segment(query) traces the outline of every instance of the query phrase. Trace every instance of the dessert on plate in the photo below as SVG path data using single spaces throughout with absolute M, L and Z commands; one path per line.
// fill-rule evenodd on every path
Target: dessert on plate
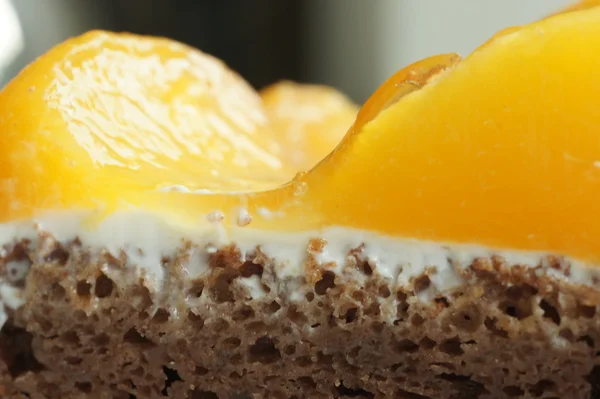
M 533 24 L 500 32 L 463 61 L 456 54 L 436 55 L 398 71 L 359 109 L 334 89 L 283 82 L 256 94 L 240 77 L 211 56 L 169 40 L 95 31 L 62 43 L 23 70 L 0 94 L 0 245 L 0 322 L 0 396 L 11 398 L 388 398 L 600 398 L 600 166 L 600 9 L 587 2 Z

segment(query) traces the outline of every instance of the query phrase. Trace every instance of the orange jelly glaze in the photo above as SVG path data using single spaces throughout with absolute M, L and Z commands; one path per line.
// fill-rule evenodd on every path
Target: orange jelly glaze
M 195 223 L 208 212 L 221 209 L 229 220 L 241 206 L 255 218 L 250 227 L 276 231 L 297 231 L 335 225 L 358 228 L 396 236 L 457 243 L 472 243 L 501 248 L 551 251 L 594 262 L 600 261 L 600 8 L 589 7 L 502 32 L 460 63 L 456 55 L 439 55 L 409 66 L 392 77 L 367 101 L 340 144 L 316 166 L 285 184 L 294 168 L 288 161 L 289 149 L 280 139 L 271 117 L 237 76 L 220 87 L 219 80 L 200 80 L 199 87 L 235 88 L 250 105 L 248 110 L 240 105 L 236 112 L 251 113 L 253 124 L 242 124 L 234 131 L 248 146 L 236 146 L 236 140 L 223 141 L 222 132 L 235 118 L 221 111 L 219 90 L 211 91 L 206 102 L 185 97 L 195 113 L 216 108 L 221 122 L 211 125 L 226 155 L 219 160 L 211 155 L 211 146 L 202 144 L 207 130 L 192 131 L 188 138 L 204 151 L 190 152 L 181 144 L 181 155 L 166 157 L 157 147 L 134 146 L 118 165 L 104 163 L 86 147 L 68 112 L 77 113 L 77 107 L 88 107 L 88 113 L 104 105 L 117 120 L 105 120 L 98 128 L 107 135 L 122 122 L 127 127 L 116 136 L 154 140 L 152 129 L 131 130 L 125 115 L 111 102 L 72 102 L 74 93 L 89 98 L 91 88 L 81 84 L 64 93 L 55 89 L 56 69 L 70 49 L 55 50 L 32 65 L 0 94 L 0 128 L 5 138 L 0 149 L 6 161 L 0 169 L 3 192 L 0 217 L 5 221 L 35 215 L 39 210 L 102 206 L 111 211 L 125 206 L 159 212 L 182 223 Z M 213 194 L 164 193 L 153 190 L 165 183 L 212 189 Z M 125 78 L 113 93 L 117 100 L 132 89 Z M 159 97 L 159 108 L 172 106 L 178 94 Z M 156 56 L 165 64 L 173 55 L 161 48 Z M 171 144 L 177 132 L 167 126 L 163 131 Z M 94 35 L 72 41 L 71 46 L 85 45 Z M 218 176 L 206 176 L 207 165 L 218 171 Z M 127 68 L 127 56 L 121 65 L 117 59 L 114 68 Z M 151 109 L 141 108 L 137 111 L 157 116 Z M 52 106 L 51 97 L 57 95 L 59 106 Z M 152 155 L 161 162 L 147 162 L 148 154 Z M 183 81 L 178 89 L 185 91 L 189 81 Z M 148 82 L 135 78 L 143 88 Z M 120 39 L 110 35 L 109 44 Z M 125 51 L 137 60 L 139 54 Z

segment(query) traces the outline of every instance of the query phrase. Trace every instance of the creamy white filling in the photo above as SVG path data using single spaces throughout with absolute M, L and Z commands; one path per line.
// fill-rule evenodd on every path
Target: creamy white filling
M 429 268 L 435 268 L 436 273 L 429 275 L 434 292 L 444 292 L 458 287 L 463 283 L 456 270 L 470 265 L 476 258 L 503 257 L 507 263 L 534 267 L 540 265 L 549 254 L 545 252 L 493 249 L 475 245 L 443 243 L 392 237 L 365 231 L 341 227 L 333 227 L 298 233 L 269 232 L 253 229 L 246 223 L 226 220 L 213 213 L 193 226 L 173 225 L 158 215 L 134 211 L 116 212 L 91 228 L 89 212 L 57 212 L 32 220 L 0 224 L 0 245 L 9 245 L 27 238 L 34 246 L 41 233 L 47 233 L 60 242 L 68 242 L 77 238 L 85 248 L 107 251 L 118 259 L 123 251 L 127 256 L 128 267 L 133 268 L 144 280 L 151 293 L 160 291 L 165 277 L 162 260 L 176 255 L 186 242 L 192 242 L 190 260 L 184 267 L 191 280 L 209 272 L 208 257 L 219 248 L 233 243 L 241 250 L 242 256 L 255 252 L 257 247 L 277 264 L 275 272 L 280 280 L 306 276 L 306 262 L 311 257 L 321 266 L 340 274 L 346 266 L 350 250 L 362 247 L 361 257 L 372 265 L 375 273 L 397 286 L 407 285 L 413 277 L 422 275 Z M 575 284 L 592 285 L 595 277 L 600 275 L 600 268 L 572 259 L 565 259 L 571 264 L 569 276 L 551 268 L 542 268 L 540 272 L 566 279 Z M 15 309 L 23 304 L 20 291 L 11 285 L 9 276 L 4 281 L 0 280 L 0 310 L 6 306 Z M 30 263 L 13 261 L 6 265 L 14 278 L 20 279 L 27 273 Z M 312 239 L 320 239 L 325 245 L 320 250 L 311 250 L 308 244 Z M 248 280 L 249 287 L 256 295 L 260 295 L 260 281 Z M 7 316 L 0 311 L 0 326 Z M 422 299 L 429 299 L 431 293 L 424 292 Z M 241 212 L 245 220 L 252 215 Z

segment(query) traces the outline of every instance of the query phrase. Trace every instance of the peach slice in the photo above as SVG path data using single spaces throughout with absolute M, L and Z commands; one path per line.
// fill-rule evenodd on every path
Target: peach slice
M 496 37 L 459 63 L 449 55 L 446 60 L 428 61 L 409 67 L 405 71 L 420 69 L 426 77 L 429 70 L 448 69 L 425 81 L 430 82 L 407 95 L 404 91 L 409 79 L 398 87 L 401 98 L 389 106 L 393 86 L 383 87 L 361 110 L 354 127 L 334 153 L 314 170 L 300 178 L 295 184 L 302 183 L 306 194 L 294 200 L 299 203 L 296 209 L 285 203 L 281 207 L 289 219 L 301 220 L 308 210 L 318 226 L 339 225 L 381 232 L 389 235 L 448 242 L 473 243 L 502 248 L 553 251 L 595 261 L 600 261 L 600 200 L 600 114 L 597 110 L 600 96 L 600 8 L 589 8 L 554 16 Z M 377 104 L 371 112 L 369 104 Z
M 28 67 L 1 92 L 0 99 L 0 126 L 3 136 L 0 148 L 4 161 L 0 171 L 3 193 L 0 210 L 3 215 L 24 216 L 36 209 L 82 206 L 125 198 L 128 191 L 153 190 L 170 185 L 185 185 L 191 189 L 202 189 L 218 192 L 261 189 L 283 183 L 295 175 L 281 163 L 281 148 L 274 134 L 270 134 L 268 117 L 260 98 L 246 82 L 216 59 L 184 45 L 168 40 L 102 32 L 91 32 L 58 45 Z
M 320 205 L 316 208 L 324 217 L 323 224 L 338 224 L 382 232 L 392 235 L 450 242 L 477 243 L 496 247 L 552 251 L 600 261 L 600 200 L 600 111 L 600 7 L 555 16 L 496 37 L 453 68 L 422 88 L 402 97 L 348 137 L 333 156 L 305 178 L 308 199 Z
M 314 85 L 305 85 L 289 82 L 281 82 L 268 87 L 261 92 L 262 98 L 273 129 L 276 133 L 283 151 L 284 161 L 292 168 L 298 171 L 305 171 L 311 169 L 336 147 L 349 129 L 357 115 L 358 109 L 351 101 L 335 89 L 324 86 Z
M 99 164 L 98 157 L 90 157 L 77 124 L 65 123 L 83 102 L 72 98 L 94 98 L 93 86 L 77 85 L 68 92 L 53 90 L 54 97 L 35 95 L 37 89 L 49 87 L 63 78 L 51 66 L 68 57 L 68 51 L 55 52 L 51 62 L 40 59 L 0 95 L 0 129 L 10 136 L 0 149 L 7 162 L 2 168 L 4 207 L 1 214 L 4 221 L 24 216 L 40 209 L 73 207 L 70 198 L 84 199 L 79 186 L 84 185 L 87 197 L 110 207 L 122 201 L 139 208 L 167 214 L 192 224 L 211 211 L 220 210 L 228 217 L 243 207 L 253 215 L 252 228 L 276 231 L 298 231 L 336 225 L 373 231 L 394 236 L 525 250 L 546 250 L 596 262 L 600 260 L 600 134 L 600 8 L 589 7 L 550 17 L 532 24 L 503 31 L 461 62 L 456 55 L 444 55 L 430 58 L 401 70 L 369 99 L 341 143 L 315 167 L 281 186 L 289 171 L 285 147 L 270 126 L 272 115 L 245 89 L 240 91 L 251 106 L 238 111 L 267 117 L 262 127 L 233 133 L 253 143 L 234 150 L 236 156 L 195 160 L 190 153 L 156 166 L 141 157 L 148 152 L 163 160 L 158 146 L 144 147 L 152 140 L 142 140 L 131 158 L 121 157 L 122 166 Z M 113 101 L 92 104 L 114 117 L 104 125 L 107 132 L 117 131 L 116 140 L 131 140 L 154 136 L 128 123 L 120 130 L 123 114 Z M 147 191 L 162 184 L 189 184 L 195 188 L 213 189 L 209 194 Z M 132 85 L 124 78 L 110 93 L 128 98 Z M 196 166 L 213 165 L 225 174 L 211 177 L 191 166 L 192 160 Z M 189 139 L 209 154 L 212 147 L 201 143 L 205 135 L 201 129 Z M 178 96 L 159 96 L 160 103 L 170 110 Z M 129 68 L 127 57 L 122 61 L 114 58 L 110 68 Z M 207 118 L 206 103 L 198 101 L 193 110 Z M 149 115 L 156 115 L 143 101 L 140 110 Z M 210 98 L 219 103 L 223 85 Z M 171 141 L 181 133 L 164 129 Z M 45 189 L 29 192 L 25 182 Z M 251 167 L 233 163 L 241 156 Z M 37 156 L 41 144 L 51 149 Z M 103 185 L 88 183 L 86 179 L 102 181 Z M 58 112 L 51 101 L 64 105 Z M 189 171 L 188 178 L 181 178 L 181 170 Z M 87 60 L 83 52 L 80 59 L 82 67 Z M 107 187 L 108 178 L 119 183 Z M 189 83 L 183 82 L 179 89 L 184 91 Z M 147 83 L 133 75 L 133 81 Z M 220 183 L 224 175 L 232 180 Z M 94 112 L 86 114 L 94 122 Z M 52 193 L 64 201 L 53 200 Z

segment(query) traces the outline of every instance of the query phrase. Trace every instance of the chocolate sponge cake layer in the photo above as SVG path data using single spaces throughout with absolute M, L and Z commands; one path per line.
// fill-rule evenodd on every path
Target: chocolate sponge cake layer
M 149 290 L 145 279 L 127 266 L 127 256 L 116 257 L 103 249 L 90 249 L 77 240 L 61 243 L 42 233 L 35 244 L 25 241 L 6 246 L 0 267 L 3 283 L 19 291 L 23 305 L 12 310 L 7 306 L 8 318 L 0 333 L 0 391 L 5 398 L 187 398 L 191 399 L 258 398 L 290 399 L 311 398 L 403 398 L 407 399 L 448 398 L 600 398 L 600 291 L 591 284 L 586 286 L 570 283 L 570 265 L 563 259 L 545 257 L 537 267 L 508 264 L 500 257 L 479 258 L 454 270 L 461 284 L 442 293 L 434 288 L 435 266 L 402 285 L 382 278 L 375 263 L 361 260 L 359 248 L 349 254 L 343 268 L 318 266 L 313 257 L 307 256 L 305 277 L 281 278 L 276 270 L 281 266 L 259 248 L 243 256 L 235 244 L 206 252 L 207 271 L 202 278 L 190 279 L 185 270 L 197 259 L 189 255 L 190 243 L 183 242 L 175 256 L 163 258 L 164 284 L 160 291 Z M 306 244 L 308 252 L 321 250 L 319 239 Z M 14 263 L 27 266 L 27 273 L 15 273 Z

